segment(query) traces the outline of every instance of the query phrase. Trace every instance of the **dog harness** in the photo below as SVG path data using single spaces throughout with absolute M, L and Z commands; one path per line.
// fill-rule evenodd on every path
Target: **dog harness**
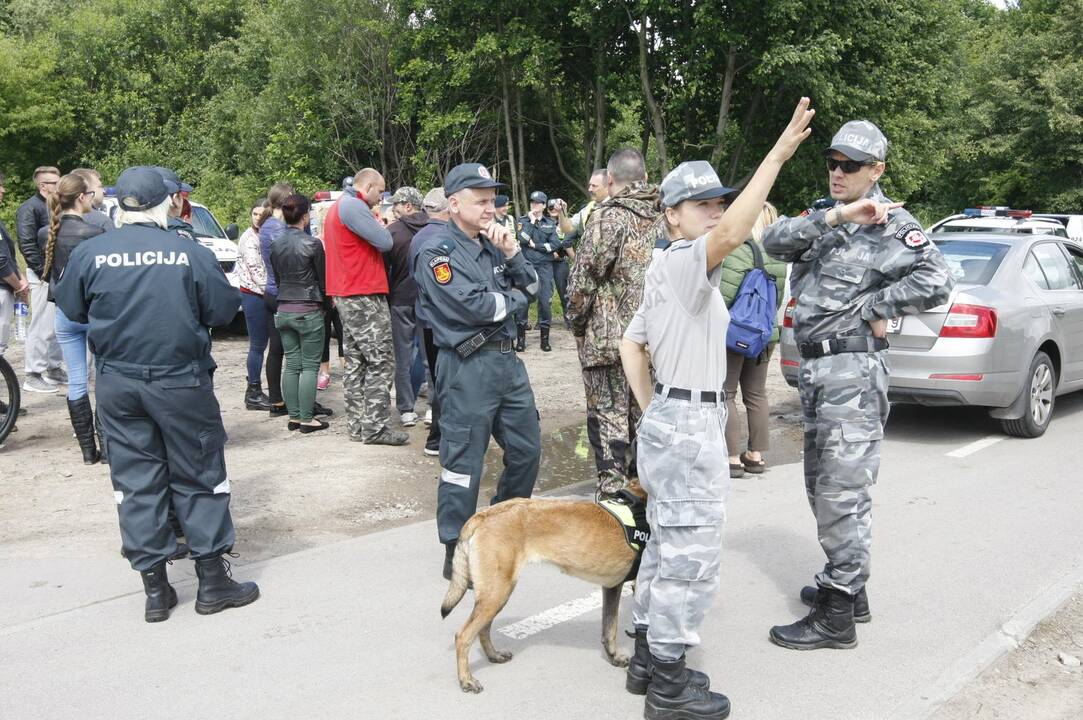
M 646 502 L 628 491 L 622 490 L 614 496 L 599 500 L 598 504 L 617 520 L 624 531 L 627 544 L 637 554 L 628 575 L 623 582 L 633 581 L 637 576 L 643 551 L 651 534 L 651 529 L 646 518 Z

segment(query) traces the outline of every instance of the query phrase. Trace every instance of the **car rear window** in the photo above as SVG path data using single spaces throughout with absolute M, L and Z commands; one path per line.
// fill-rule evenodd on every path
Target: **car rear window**
M 191 222 L 197 236 L 217 238 L 223 238 L 226 237 L 209 211 L 202 207 L 192 206 L 192 213 Z
M 1000 243 L 951 239 L 938 241 L 937 246 L 946 260 L 956 282 L 984 285 L 992 278 L 1011 246 Z

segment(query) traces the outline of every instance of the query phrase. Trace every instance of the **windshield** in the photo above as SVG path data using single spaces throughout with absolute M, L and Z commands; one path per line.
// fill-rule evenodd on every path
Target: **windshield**
M 944 257 L 956 282 L 983 285 L 988 283 L 1012 246 L 1000 243 L 962 240 L 940 240 L 936 244 Z
M 197 236 L 225 239 L 226 235 L 213 216 L 210 211 L 203 207 L 192 205 L 192 212 L 191 223 Z

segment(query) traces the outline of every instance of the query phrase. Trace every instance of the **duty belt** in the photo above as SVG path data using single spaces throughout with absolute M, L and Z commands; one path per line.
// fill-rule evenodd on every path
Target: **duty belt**
M 513 351 L 514 347 L 512 339 L 491 340 L 490 338 L 502 329 L 502 327 L 496 327 L 491 333 L 480 332 L 456 346 L 455 349 L 460 358 L 465 359 L 476 352 L 482 349 L 486 349 L 497 350 L 502 353 L 509 353 Z
M 807 359 L 816 358 L 843 353 L 858 353 L 875 352 L 885 350 L 890 346 L 885 338 L 854 336 L 852 337 L 841 337 L 817 341 L 808 342 L 799 344 L 798 349 L 801 357 Z
M 725 391 L 696 391 L 680 388 L 666 386 L 660 383 L 655 383 L 655 393 L 674 399 L 690 401 L 695 399 L 702 403 L 715 403 L 724 402 L 725 398 Z

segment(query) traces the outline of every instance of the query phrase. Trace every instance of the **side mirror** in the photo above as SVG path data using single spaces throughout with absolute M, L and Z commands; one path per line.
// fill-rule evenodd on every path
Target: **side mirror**
M 232 241 L 237 241 L 239 234 L 239 228 L 237 224 L 233 223 L 228 225 L 225 229 L 225 233 L 227 237 Z

